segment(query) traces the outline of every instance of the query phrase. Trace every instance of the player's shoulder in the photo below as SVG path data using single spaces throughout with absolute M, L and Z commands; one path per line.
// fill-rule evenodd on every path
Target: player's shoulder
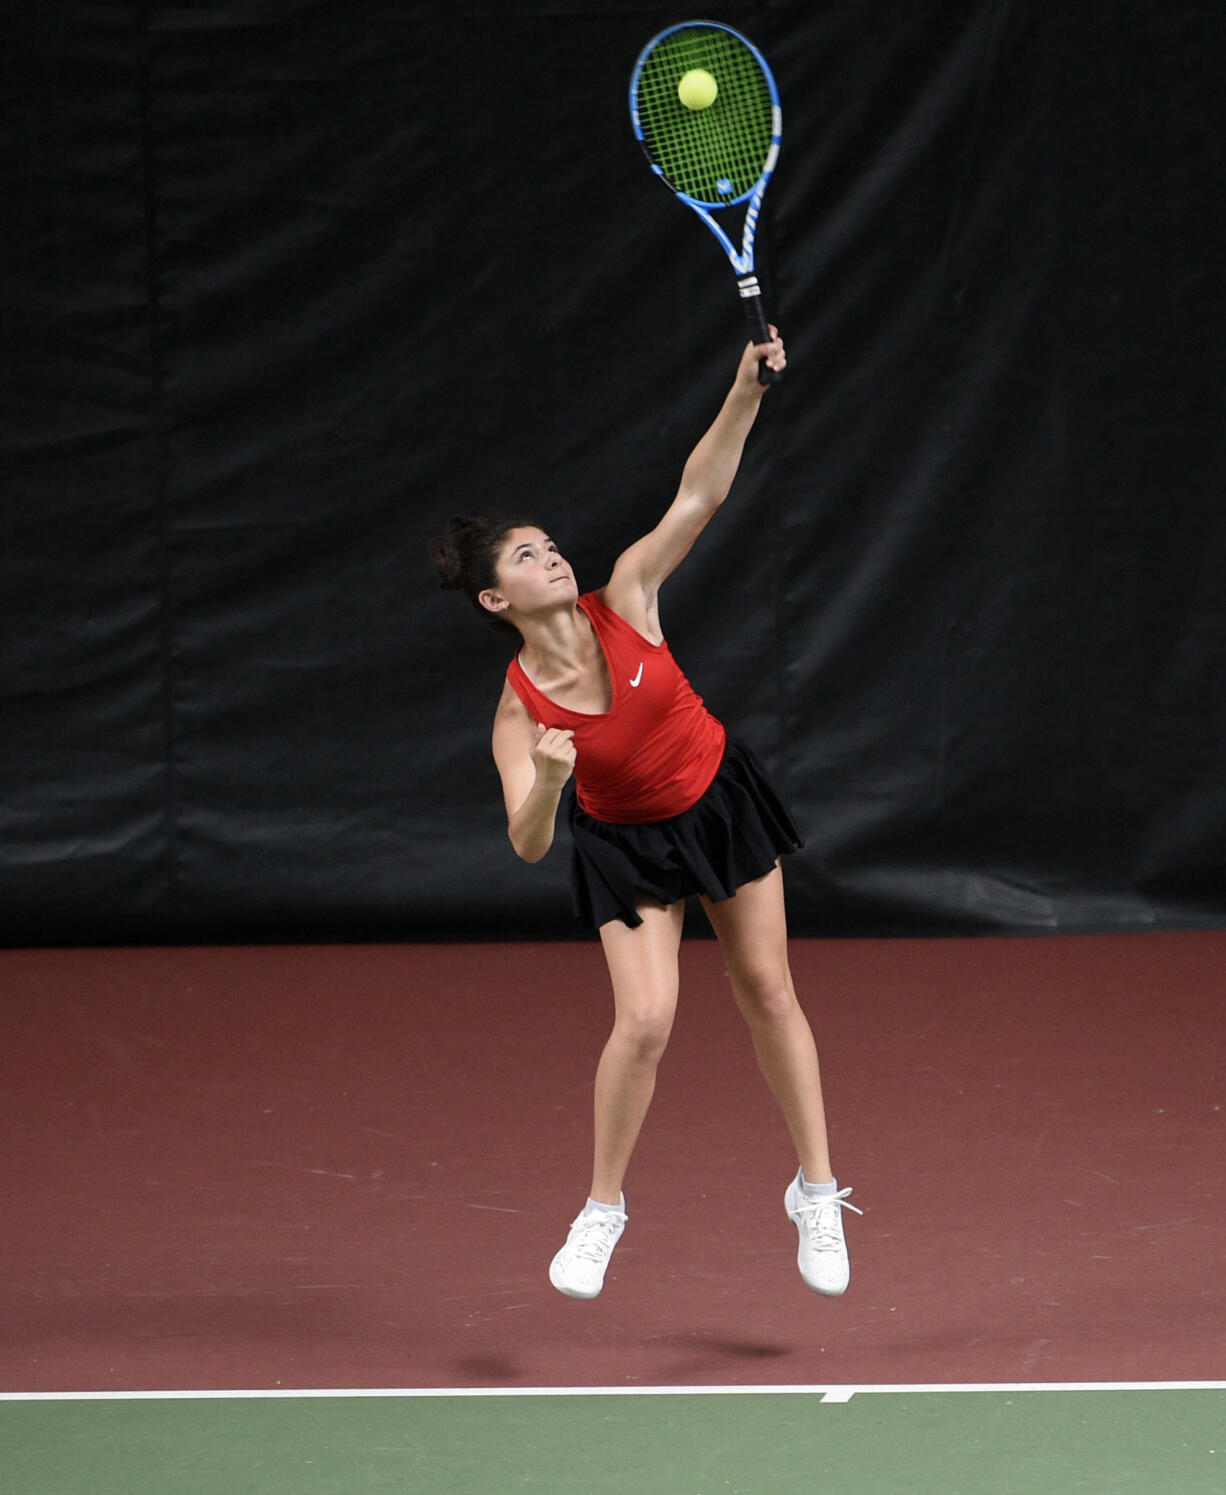
M 637 628 L 645 611 L 647 601 L 642 576 L 632 565 L 622 565 L 626 557 L 621 557 L 615 566 L 608 582 L 596 595 L 606 613 L 610 613 Z
M 531 732 L 534 728 L 531 714 L 508 679 L 504 681 L 494 716 L 493 729 L 495 737 L 508 735 L 523 730 Z
M 621 574 L 615 566 L 613 576 L 599 595 L 605 612 L 611 614 L 639 635 L 654 643 L 662 642 L 659 622 L 657 597 L 646 591 L 639 576 L 629 569 Z

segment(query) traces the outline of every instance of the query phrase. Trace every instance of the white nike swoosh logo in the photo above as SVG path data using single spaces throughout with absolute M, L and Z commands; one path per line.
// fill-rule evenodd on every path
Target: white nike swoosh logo
M 633 679 L 629 682 L 632 688 L 637 688 L 641 681 L 643 672 L 643 663 L 641 662 L 637 673 Z

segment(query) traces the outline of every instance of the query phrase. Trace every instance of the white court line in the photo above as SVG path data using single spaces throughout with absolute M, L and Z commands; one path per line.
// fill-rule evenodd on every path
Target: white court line
M 429 1388 L 300 1388 L 110 1391 L 0 1392 L 0 1402 L 151 1401 L 297 1399 L 408 1399 L 562 1397 L 801 1395 L 819 1398 L 823 1403 L 844 1404 L 856 1396 L 874 1395 L 1015 1394 L 1039 1392 L 1150 1392 L 1203 1390 L 1226 1391 L 1226 1381 L 1200 1381 L 886 1384 L 878 1385 L 742 1385 L 557 1387 Z

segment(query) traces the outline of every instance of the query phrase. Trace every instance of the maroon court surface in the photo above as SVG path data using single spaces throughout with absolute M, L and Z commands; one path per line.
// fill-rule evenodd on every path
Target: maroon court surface
M 1226 1367 L 1226 934 L 946 941 L 798 941 L 793 966 L 822 1051 L 837 1171 L 866 1214 L 847 1217 L 854 1278 L 843 1300 L 821 1300 L 802 1287 L 781 1196 L 795 1165 L 786 1134 L 757 1075 L 713 942 L 686 943 L 680 1017 L 627 1189 L 631 1218 L 601 1299 L 584 1305 L 557 1296 L 545 1272 L 588 1185 L 591 1076 L 610 1014 L 605 974 L 595 943 L 0 952 L 0 1046 L 5 1064 L 0 1252 L 0 1390 L 961 1383 L 1218 1379 Z

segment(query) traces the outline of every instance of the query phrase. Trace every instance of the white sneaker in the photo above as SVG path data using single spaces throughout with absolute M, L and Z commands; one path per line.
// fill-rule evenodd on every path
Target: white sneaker
M 573 1222 L 566 1242 L 554 1258 L 549 1269 L 550 1282 L 559 1292 L 577 1299 L 592 1299 L 601 1292 L 605 1273 L 613 1251 L 624 1230 L 627 1218 L 624 1208 L 599 1210 L 586 1208 Z
M 810 1288 L 823 1295 L 838 1296 L 845 1292 L 849 1284 L 850 1268 L 842 1227 L 842 1212 L 844 1207 L 862 1215 L 861 1210 L 846 1201 L 852 1189 L 846 1188 L 828 1196 L 810 1197 L 804 1193 L 799 1173 L 785 1192 L 785 1210 L 799 1232 L 798 1265 L 803 1279 Z

